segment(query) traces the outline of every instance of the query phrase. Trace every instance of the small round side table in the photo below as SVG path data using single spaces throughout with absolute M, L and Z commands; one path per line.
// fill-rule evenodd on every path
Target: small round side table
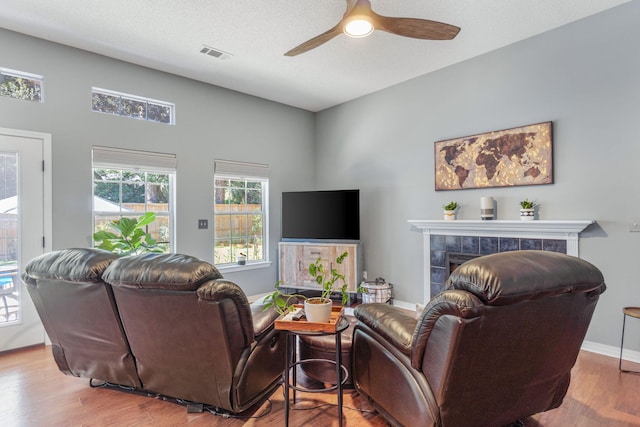
M 622 357 L 624 341 L 625 325 L 627 315 L 628 316 L 640 319 L 640 307 L 624 307 L 623 310 L 623 324 L 622 333 L 620 354 L 619 363 L 619 369 L 621 372 L 636 373 L 640 373 L 640 371 L 626 370 L 622 368 Z
M 313 393 L 337 390 L 338 427 L 343 427 L 343 385 L 347 378 L 348 374 L 346 370 L 342 365 L 341 336 L 342 332 L 349 328 L 350 322 L 344 316 L 340 316 L 337 320 L 334 331 L 322 331 L 285 329 L 285 345 L 286 349 L 285 366 L 283 376 L 285 423 L 285 427 L 289 427 L 289 411 L 290 407 L 289 396 L 289 389 L 293 390 L 293 402 L 296 403 L 296 391 L 310 392 Z M 327 362 L 335 365 L 336 373 L 336 378 L 335 385 L 327 387 L 323 389 L 313 390 L 302 387 L 297 385 L 296 372 L 296 367 L 301 364 L 318 362 L 322 363 Z M 303 335 L 314 336 L 331 335 L 335 336 L 335 361 L 320 359 L 316 359 L 298 360 L 295 349 L 296 339 Z M 292 384 L 290 381 L 290 369 L 292 372 Z

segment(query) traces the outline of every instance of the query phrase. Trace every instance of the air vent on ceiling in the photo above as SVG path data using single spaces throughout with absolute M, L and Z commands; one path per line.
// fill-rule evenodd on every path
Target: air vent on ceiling
M 223 60 L 225 60 L 230 58 L 231 54 L 228 53 L 211 47 L 206 45 L 203 45 L 200 51 L 201 53 Z

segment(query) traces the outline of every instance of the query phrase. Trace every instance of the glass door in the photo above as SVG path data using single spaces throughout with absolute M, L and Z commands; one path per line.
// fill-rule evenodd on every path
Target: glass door
M 45 336 L 43 328 L 33 304 L 20 278 L 20 274 L 25 263 L 43 252 L 44 228 L 44 176 L 43 172 L 44 148 L 44 139 L 26 137 L 0 129 L 0 351 L 8 350 L 44 342 Z

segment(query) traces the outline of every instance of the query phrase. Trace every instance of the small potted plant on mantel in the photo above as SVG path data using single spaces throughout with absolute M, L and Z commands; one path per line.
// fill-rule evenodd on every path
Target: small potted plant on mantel
M 457 202 L 452 201 L 447 204 L 443 205 L 444 213 L 444 220 L 447 221 L 455 220 L 456 214 L 456 210 L 458 206 Z
M 523 201 L 519 202 L 521 207 L 520 212 L 520 220 L 535 220 L 535 210 L 538 205 L 535 201 L 529 201 L 528 198 Z
M 304 308 L 307 321 L 312 322 L 325 323 L 330 320 L 332 305 L 331 294 L 334 292 L 340 292 L 342 306 L 346 305 L 349 300 L 348 285 L 345 281 L 345 276 L 336 269 L 329 269 L 322 262 L 320 256 L 315 262 L 310 264 L 308 269 L 315 282 L 321 287 L 321 295 L 318 297 L 308 297 L 298 294 L 286 294 L 280 290 L 280 282 L 276 283 L 276 290 L 272 293 L 266 296 L 264 300 L 264 310 L 273 306 L 278 313 L 284 314 L 289 310 L 293 310 L 293 302 L 299 299 L 304 300 Z M 346 251 L 336 258 L 336 263 L 341 264 L 348 255 Z

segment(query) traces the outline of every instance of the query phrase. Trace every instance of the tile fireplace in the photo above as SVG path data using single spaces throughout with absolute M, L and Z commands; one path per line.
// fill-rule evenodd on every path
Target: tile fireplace
M 507 221 L 499 220 L 485 221 L 463 220 L 449 221 L 427 220 L 410 220 L 409 224 L 423 232 L 424 288 L 424 303 L 442 290 L 450 272 L 463 262 L 476 257 L 496 253 L 517 250 L 543 250 L 564 253 L 579 257 L 578 235 L 595 221 L 589 220 L 567 220 Z

